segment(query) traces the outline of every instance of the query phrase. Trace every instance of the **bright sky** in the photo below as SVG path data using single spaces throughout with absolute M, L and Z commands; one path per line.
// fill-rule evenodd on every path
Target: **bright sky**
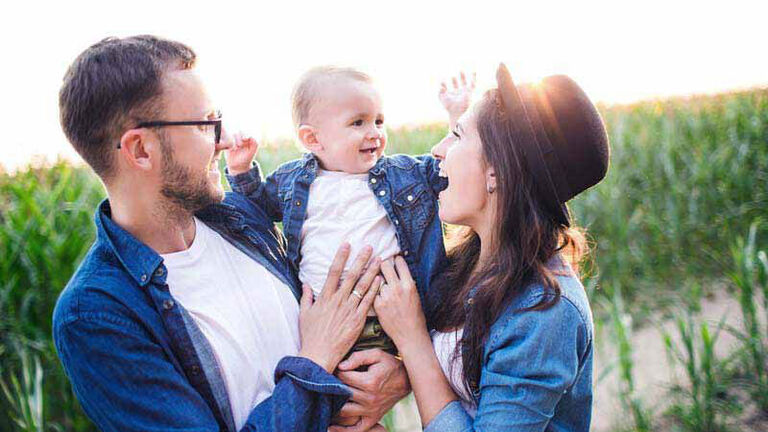
M 768 62 L 765 18 L 768 14 L 766 0 L 717 2 L 679 0 L 609 1 L 437 1 L 401 0 L 347 2 L 324 0 L 307 2 L 151 1 L 89 1 L 67 0 L 57 2 L 5 2 L 0 23 L 0 45 L 3 55 L 0 77 L 2 132 L 0 162 L 8 168 L 27 163 L 34 154 L 51 158 L 58 154 L 78 159 L 61 132 L 58 120 L 58 91 L 66 68 L 84 48 L 105 37 L 151 33 L 185 42 L 198 53 L 200 73 L 225 114 L 228 128 L 247 130 L 259 137 L 291 136 L 289 94 L 300 73 L 315 65 L 331 63 L 358 67 L 370 73 L 378 83 L 390 127 L 444 119 L 437 97 L 439 83 L 461 69 L 477 72 L 480 88 L 493 87 L 495 66 L 504 60 L 518 81 L 534 80 L 552 73 L 570 74 L 596 101 L 616 103 L 669 95 L 713 92 L 768 84 Z

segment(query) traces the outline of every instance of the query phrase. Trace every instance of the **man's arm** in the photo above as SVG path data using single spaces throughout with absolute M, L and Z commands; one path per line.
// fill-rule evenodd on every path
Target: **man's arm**
M 80 318 L 57 327 L 55 343 L 66 372 L 86 413 L 102 431 L 215 431 L 220 429 L 216 416 L 201 395 L 195 390 L 177 364 L 170 359 L 163 348 L 138 325 L 127 318 L 106 314 L 98 317 Z M 276 386 L 271 397 L 254 408 L 241 431 L 275 431 L 280 430 L 303 431 L 325 430 L 330 423 L 331 416 L 345 403 L 351 393 L 340 381 L 306 358 L 286 357 L 278 365 L 276 372 Z
M 407 374 L 402 362 L 393 356 L 379 349 L 372 349 L 352 353 L 348 359 L 339 364 L 337 376 L 352 389 L 352 398 L 344 405 L 339 414 L 340 418 L 361 418 L 358 423 L 351 427 L 335 426 L 331 428 L 331 432 L 355 432 L 368 430 L 372 427 L 400 400 L 410 393 L 411 389 Z M 357 371 L 361 366 L 367 367 L 366 371 Z

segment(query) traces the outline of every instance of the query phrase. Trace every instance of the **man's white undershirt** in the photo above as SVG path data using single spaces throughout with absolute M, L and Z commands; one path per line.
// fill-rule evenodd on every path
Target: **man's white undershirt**
M 162 255 L 168 270 L 167 282 L 172 295 L 190 314 L 211 345 L 226 384 L 236 428 L 241 429 L 253 408 L 260 402 L 270 396 L 274 388 L 274 370 L 281 357 L 298 354 L 300 342 L 298 323 L 299 313 L 298 302 L 288 287 L 265 268 L 247 256 L 195 217 L 196 234 L 191 247 L 184 251 Z

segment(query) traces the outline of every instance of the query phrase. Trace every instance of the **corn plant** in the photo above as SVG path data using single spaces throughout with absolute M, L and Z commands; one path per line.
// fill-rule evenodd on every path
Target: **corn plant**
M 638 394 L 635 383 L 633 371 L 634 366 L 632 336 L 632 320 L 625 306 L 621 288 L 618 286 L 614 288 L 610 303 L 607 307 L 610 311 L 610 324 L 613 338 L 617 351 L 616 364 L 610 364 L 601 375 L 605 375 L 617 367 L 619 376 L 619 390 L 618 394 L 621 405 L 624 411 L 631 415 L 631 424 L 622 426 L 638 432 L 652 431 L 652 415 Z
M 662 328 L 662 332 L 668 357 L 673 365 L 680 364 L 685 372 L 686 382 L 674 384 L 671 388 L 672 403 L 666 413 L 677 421 L 684 431 L 697 432 L 722 432 L 728 430 L 725 418 L 739 411 L 737 407 L 728 397 L 727 389 L 729 383 L 726 377 L 725 364 L 715 354 L 715 345 L 719 336 L 725 325 L 724 317 L 717 323 L 713 333 L 706 322 L 697 322 L 695 315 L 696 311 L 686 308 L 674 318 L 677 338 Z
M 40 367 L 34 371 L 43 373 L 42 391 L 36 394 L 54 396 L 42 399 L 46 409 L 38 411 L 68 430 L 94 430 L 78 406 L 56 356 L 51 333 L 51 316 L 57 297 L 92 242 L 94 231 L 92 216 L 97 203 L 104 195 L 100 185 L 87 170 L 62 162 L 52 166 L 29 169 L 12 176 L 0 174 L 0 297 L 0 346 L 6 347 L 0 351 L 1 372 L 9 392 L 17 388 L 13 382 L 23 384 L 30 371 L 37 363 L 26 360 L 27 356 L 18 354 L 20 349 L 34 351 Z M 0 430 L 11 429 L 10 419 L 20 416 L 19 406 L 11 404 L 8 398 L 1 398 L 0 406 Z M 26 425 L 41 425 L 41 421 L 21 416 Z M 23 385 L 17 389 L 30 390 Z M 20 413 L 34 413 L 29 409 Z
M 768 348 L 764 342 L 768 332 L 764 333 L 760 329 L 756 299 L 761 284 L 764 296 L 766 292 L 766 262 L 765 251 L 756 251 L 756 240 L 758 228 L 760 224 L 759 220 L 751 224 L 746 240 L 740 236 L 731 249 L 735 269 L 729 273 L 730 278 L 736 288 L 744 326 L 744 330 L 732 329 L 732 333 L 736 335 L 743 343 L 746 354 L 744 368 L 750 376 L 750 386 L 754 399 L 758 406 L 763 412 L 768 413 L 768 373 L 766 369 L 768 365 Z
M 46 396 L 43 389 L 43 370 L 39 356 L 30 354 L 28 350 L 20 344 L 15 344 L 17 352 L 21 362 L 20 379 L 15 375 L 10 375 L 7 382 L 0 376 L 0 389 L 11 409 L 10 420 L 15 424 L 19 431 L 30 432 L 41 432 L 45 430 L 62 430 L 58 425 L 50 424 L 46 425 L 44 413 L 45 405 L 44 401 Z
M 718 96 L 645 102 L 626 106 L 601 107 L 601 113 L 606 122 L 612 147 L 610 168 L 607 177 L 597 186 L 573 200 L 571 209 L 580 225 L 586 226 L 597 242 L 597 259 L 606 293 L 610 296 L 611 286 L 633 286 L 632 292 L 624 293 L 636 304 L 650 301 L 650 307 L 655 309 L 658 298 L 664 299 L 669 296 L 652 294 L 672 279 L 705 279 L 722 276 L 730 267 L 722 258 L 728 249 L 730 239 L 743 232 L 754 218 L 768 213 L 768 90 L 759 90 Z M 649 293 L 635 297 L 635 293 Z

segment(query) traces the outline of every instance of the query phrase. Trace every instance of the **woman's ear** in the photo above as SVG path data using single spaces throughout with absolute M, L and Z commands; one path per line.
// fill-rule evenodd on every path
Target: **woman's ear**
M 301 125 L 298 129 L 298 136 L 299 140 L 306 150 L 315 153 L 319 152 L 323 150 L 323 146 L 319 141 L 317 136 L 317 132 L 314 127 L 307 125 Z
M 486 181 L 487 191 L 489 194 L 493 194 L 495 192 L 497 185 L 495 170 L 490 167 L 486 169 Z

